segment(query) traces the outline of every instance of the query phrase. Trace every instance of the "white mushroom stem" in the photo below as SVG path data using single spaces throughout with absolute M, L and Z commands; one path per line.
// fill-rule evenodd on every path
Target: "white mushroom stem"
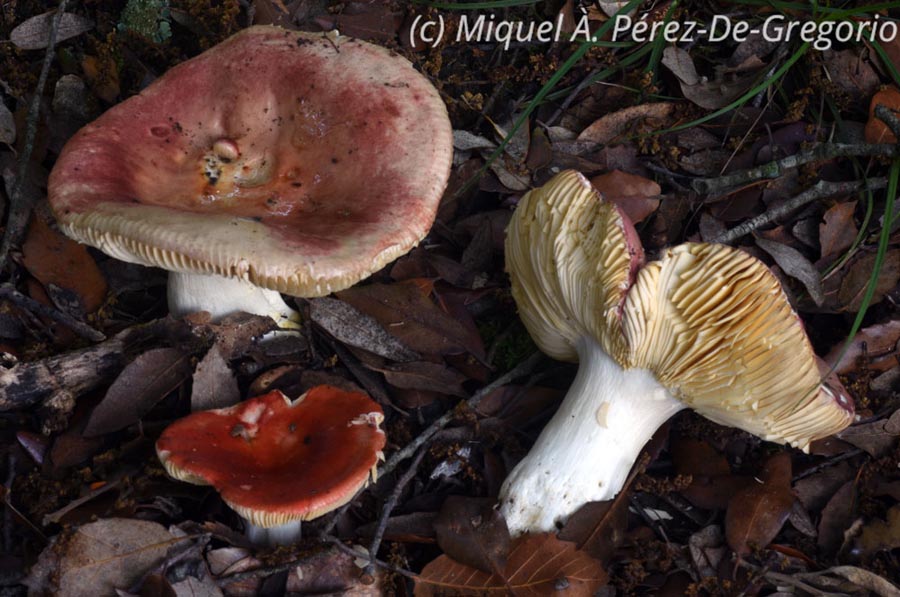
M 580 365 L 572 385 L 557 412 L 544 429 L 529 453 L 511 472 L 500 491 L 501 510 L 513 535 L 555 530 L 585 503 L 611 499 L 620 491 L 641 449 L 664 422 L 685 406 L 658 383 L 652 373 L 644 369 L 623 369 L 592 339 L 582 338 L 577 345 Z
M 272 317 L 281 328 L 298 328 L 299 314 L 287 305 L 278 292 L 258 287 L 247 281 L 236 278 L 228 278 L 216 275 L 205 275 L 170 272 L 168 283 L 168 303 L 170 312 L 173 316 L 180 317 L 200 311 L 209 311 L 214 321 L 233 313 L 243 312 Z
M 302 534 L 302 521 L 299 520 L 281 525 L 268 528 L 257 526 L 244 518 L 246 537 L 255 545 L 265 546 L 292 545 L 301 540 Z

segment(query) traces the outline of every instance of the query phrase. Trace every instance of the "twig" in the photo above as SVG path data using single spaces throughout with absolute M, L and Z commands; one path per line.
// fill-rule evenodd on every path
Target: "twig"
M 598 67 L 592 71 L 578 83 L 578 84 L 557 109 L 544 124 L 549 128 L 555 123 L 557 119 L 561 117 L 563 113 L 573 102 L 578 95 L 592 84 L 594 78 L 602 69 Z
M 93 342 L 103 342 L 107 337 L 97 330 L 72 316 L 57 309 L 51 308 L 19 292 L 12 284 L 5 283 L 0 286 L 0 298 L 6 298 L 18 306 L 36 314 L 47 317 L 66 326 L 78 335 Z
M 731 173 L 715 178 L 707 178 L 695 180 L 691 185 L 696 192 L 703 194 L 712 194 L 735 187 L 759 181 L 763 179 L 771 179 L 779 177 L 785 170 L 797 167 L 811 162 L 822 161 L 840 157 L 895 157 L 900 156 L 900 146 L 893 144 L 851 144 L 823 143 L 808 151 L 802 152 L 752 168 Z
M 887 184 L 887 178 L 877 178 L 864 181 L 840 182 L 832 182 L 821 180 L 810 188 L 782 204 L 731 229 L 713 239 L 715 243 L 728 244 L 766 225 L 815 200 L 843 194 L 853 193 L 864 188 L 875 189 L 884 188 Z
M 838 597 L 844 595 L 843 593 L 832 593 L 820 590 L 790 575 L 771 571 L 761 568 L 743 560 L 739 560 L 738 565 L 752 571 L 763 573 L 764 578 L 769 582 L 776 586 L 781 585 L 788 585 L 806 592 L 817 597 Z
M 832 457 L 796 475 L 792 478 L 791 483 L 793 484 L 800 480 L 817 473 L 826 468 L 864 453 L 860 448 L 855 448 L 843 453 Z
M 399 451 L 395 452 L 377 472 L 378 479 L 385 476 L 394 470 L 399 463 L 410 457 L 439 431 L 453 420 L 456 415 L 456 409 L 451 409 L 435 421 L 412 441 Z M 464 403 L 471 409 L 476 408 L 483 398 L 496 389 L 518 378 L 530 373 L 542 359 L 542 354 L 537 352 L 527 359 L 477 392 Z
M 23 144 L 23 150 L 19 157 L 19 165 L 16 180 L 9 198 L 10 208 L 5 231 L 0 248 L 0 270 L 5 269 L 11 247 L 18 243 L 23 233 L 32 207 L 31 203 L 23 193 L 29 165 L 34 148 L 37 132 L 41 100 L 53 59 L 58 31 L 68 0 L 61 0 L 51 24 L 46 52 L 37 84 L 26 119 L 26 132 Z
M 399 500 L 402 491 L 415 475 L 424 455 L 426 451 L 421 449 L 411 463 L 409 468 L 397 482 L 388 499 L 385 503 L 369 548 L 369 563 L 364 570 L 364 573 L 370 576 L 374 575 L 374 562 L 386 529 L 389 517 Z
M 347 546 L 339 539 L 331 535 L 326 534 L 321 537 L 323 541 L 330 543 L 342 551 L 357 558 L 364 557 L 365 554 Z M 417 579 L 419 575 L 411 571 L 388 563 L 377 559 L 371 560 L 378 566 L 396 573 L 411 579 Z
M 894 111 L 882 104 L 879 104 L 875 107 L 874 114 L 887 125 L 898 139 L 900 139 L 900 120 Z

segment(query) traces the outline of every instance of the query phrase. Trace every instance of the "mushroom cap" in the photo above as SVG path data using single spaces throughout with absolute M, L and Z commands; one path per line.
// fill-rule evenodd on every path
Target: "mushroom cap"
M 539 347 L 553 358 L 578 361 L 576 346 L 580 337 L 592 337 L 624 368 L 648 369 L 673 396 L 714 421 L 745 430 L 763 438 L 807 449 L 810 441 L 832 434 L 847 426 L 853 419 L 853 404 L 839 382 L 822 382 L 816 357 L 797 314 L 792 309 L 777 279 L 762 262 L 742 251 L 722 245 L 689 243 L 667 250 L 661 259 L 644 265 L 639 240 L 626 216 L 596 193 L 581 175 L 567 170 L 523 197 L 507 229 L 506 260 L 521 318 Z
M 330 386 L 316 386 L 293 402 L 277 390 L 224 409 L 197 412 L 175 422 L 162 433 L 156 444 L 157 454 L 168 473 L 174 478 L 191 483 L 215 487 L 229 506 L 254 525 L 269 528 L 297 521 L 314 519 L 347 503 L 372 475 L 385 442 L 385 434 L 378 426 L 383 419 L 381 407 L 364 394 L 344 391 Z
M 267 25 L 248 28 L 208 51 L 171 69 L 138 95 L 120 103 L 74 135 L 60 154 L 49 181 L 48 198 L 64 232 L 121 260 L 182 272 L 240 277 L 262 287 L 299 296 L 317 296 L 348 287 L 414 247 L 429 230 L 448 179 L 452 156 L 452 133 L 445 107 L 434 87 L 402 57 L 381 47 L 347 37 L 295 32 Z
M 626 298 L 623 325 L 630 352 L 629 366 L 650 369 L 671 394 L 713 421 L 745 430 L 771 442 L 788 443 L 805 451 L 812 440 L 833 434 L 852 423 L 854 408 L 845 390 L 833 380 L 823 383 L 819 363 L 797 314 L 793 310 L 777 279 L 763 263 L 745 252 L 720 244 L 686 243 L 667 250 L 661 259 L 643 267 Z
M 618 206 L 604 200 L 586 178 L 579 173 L 570 170 L 560 173 L 543 186 L 533 190 L 522 197 L 507 230 L 506 243 L 506 268 L 510 275 L 513 295 L 525 326 L 542 351 L 559 360 L 578 361 L 575 347 L 579 338 L 587 334 L 597 340 L 609 354 L 623 359 L 626 350 L 619 324 L 624 297 L 643 261 L 643 251 L 634 227 Z

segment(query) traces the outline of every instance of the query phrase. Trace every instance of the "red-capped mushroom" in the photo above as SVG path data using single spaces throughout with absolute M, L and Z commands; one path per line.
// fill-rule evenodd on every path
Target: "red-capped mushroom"
M 117 105 L 78 132 L 64 148 L 50 176 L 48 198 L 65 234 L 125 261 L 170 269 L 169 310 L 178 315 L 205 309 L 216 318 L 240 310 L 272 316 L 284 324 L 295 316 L 279 295 L 320 296 L 350 286 L 414 247 L 428 233 L 450 173 L 453 135 L 444 104 L 434 87 L 403 58 L 390 50 L 344 36 L 302 33 L 269 26 L 256 26 L 244 30 L 210 50 L 171 69 L 141 93 Z
M 172 477 L 191 483 L 216 487 L 225 502 L 246 520 L 248 536 L 257 543 L 291 543 L 299 537 L 301 522 L 319 517 L 347 503 L 373 476 L 385 442 L 385 435 L 379 426 L 384 417 L 380 406 L 363 393 L 345 391 L 329 386 L 316 386 L 293 402 L 277 390 L 228 408 L 194 413 L 170 425 L 157 440 L 156 448 L 159 459 Z

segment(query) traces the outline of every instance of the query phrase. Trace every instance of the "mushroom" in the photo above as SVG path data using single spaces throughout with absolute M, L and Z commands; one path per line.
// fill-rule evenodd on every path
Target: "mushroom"
M 718 423 L 742 429 L 768 440 L 807 450 L 811 440 L 835 433 L 852 422 L 854 406 L 841 385 L 822 382 L 816 356 L 777 279 L 764 264 L 744 252 L 722 245 L 689 242 L 664 251 L 660 259 L 646 264 L 634 227 L 614 204 L 605 202 L 582 175 L 568 170 L 522 198 L 507 229 L 506 264 L 522 320 L 539 347 L 555 359 L 579 362 L 578 372 L 562 404 L 526 456 L 507 477 L 500 493 L 501 509 L 513 534 L 552 530 L 586 502 L 612 499 L 620 490 L 641 449 L 661 424 L 686 406 Z
M 239 310 L 268 315 L 287 325 L 296 315 L 278 293 L 307 297 L 321 296 L 350 286 L 411 249 L 428 233 L 448 179 L 452 156 L 452 133 L 446 109 L 436 90 L 407 60 L 387 49 L 344 36 L 294 32 L 269 25 L 248 28 L 208 51 L 171 69 L 138 95 L 120 103 L 74 135 L 61 152 L 49 180 L 48 198 L 63 232 L 124 261 L 169 269 L 169 308 L 176 316 L 203 309 L 217 318 Z
M 224 409 L 197 412 L 177 421 L 165 429 L 156 443 L 157 454 L 168 474 L 179 480 L 200 485 L 211 485 L 218 490 L 224 502 L 244 518 L 249 538 L 256 543 L 290 543 L 299 538 L 301 522 L 317 518 L 347 503 L 373 476 L 386 440 L 379 426 L 384 416 L 380 406 L 363 393 L 345 391 L 329 386 L 317 386 L 293 401 L 277 390 Z

